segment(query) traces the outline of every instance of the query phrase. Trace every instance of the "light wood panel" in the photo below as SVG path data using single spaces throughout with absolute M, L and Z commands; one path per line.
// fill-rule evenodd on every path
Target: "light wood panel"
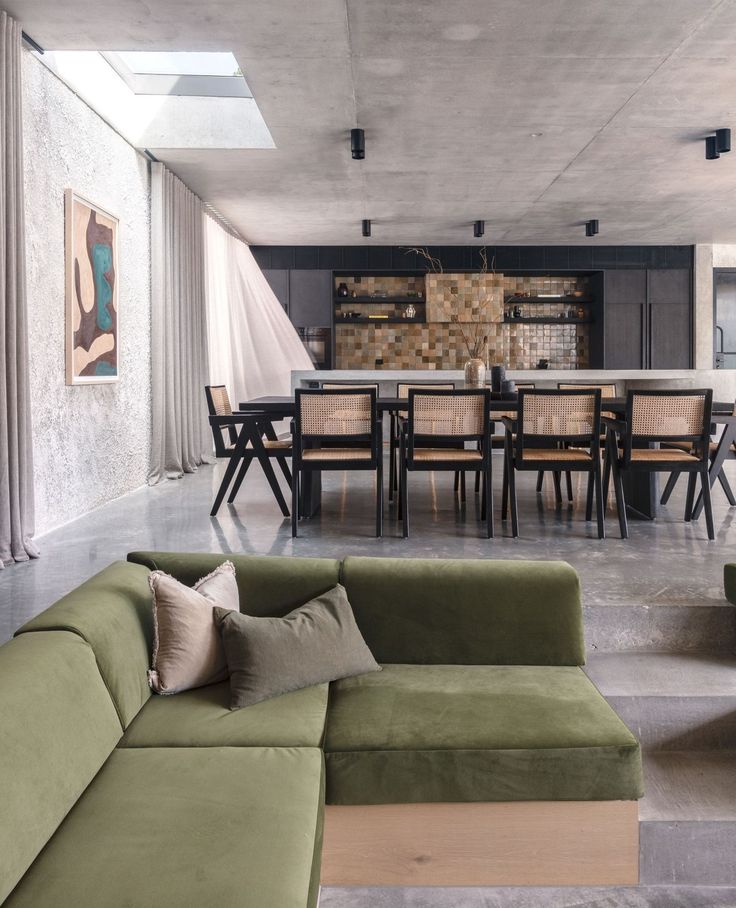
M 321 884 L 333 886 L 386 886 L 621 885 L 638 883 L 639 833 L 637 801 L 590 801 L 582 802 L 534 802 L 326 806 Z

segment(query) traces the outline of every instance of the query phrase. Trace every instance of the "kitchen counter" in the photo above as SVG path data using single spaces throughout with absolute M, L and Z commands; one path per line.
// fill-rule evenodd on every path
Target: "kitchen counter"
M 736 370 L 616 370 L 594 369 L 566 370 L 549 369 L 545 370 L 507 370 L 506 377 L 519 382 L 534 382 L 539 388 L 556 387 L 558 382 L 602 383 L 615 381 L 622 397 L 628 389 L 645 388 L 713 388 L 715 399 L 724 401 L 736 399 Z M 292 388 L 308 386 L 312 382 L 378 382 L 382 395 L 387 396 L 394 395 L 396 382 L 464 381 L 464 373 L 460 370 L 357 370 L 298 370 L 291 373 Z

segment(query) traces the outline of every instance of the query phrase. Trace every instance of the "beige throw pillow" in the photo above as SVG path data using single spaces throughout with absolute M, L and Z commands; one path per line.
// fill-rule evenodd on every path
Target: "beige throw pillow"
M 316 684 L 381 670 L 365 642 L 357 625 L 344 588 L 338 585 L 282 618 L 250 616 L 215 608 L 215 621 L 221 633 L 230 674 L 231 710 L 249 706 L 278 695 Z
M 213 610 L 216 606 L 226 610 L 238 611 L 239 601 L 234 565 L 228 560 L 190 588 L 162 571 L 152 571 L 149 581 L 153 596 L 154 642 L 151 669 L 148 674 L 149 684 L 158 694 L 173 694 L 225 680 L 228 675 L 227 666 L 220 636 L 214 621 Z

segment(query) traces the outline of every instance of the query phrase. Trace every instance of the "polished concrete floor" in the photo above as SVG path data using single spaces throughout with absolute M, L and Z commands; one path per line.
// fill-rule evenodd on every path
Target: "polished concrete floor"
M 292 540 L 289 519 L 283 519 L 258 466 L 253 466 L 234 506 L 223 505 L 216 520 L 208 516 L 224 465 L 206 466 L 182 479 L 142 488 L 38 539 L 42 558 L 0 571 L 0 641 L 9 637 L 18 626 L 105 565 L 135 549 L 149 549 L 340 557 L 350 554 L 403 557 L 565 559 L 581 573 L 589 649 L 733 649 L 736 641 L 732 615 L 723 597 L 722 572 L 724 562 L 736 559 L 736 508 L 729 508 L 719 488 L 714 491 L 716 541 L 707 540 L 704 519 L 684 524 L 684 482 L 655 521 L 630 521 L 631 539 L 621 541 L 613 509 L 609 509 L 606 540 L 597 539 L 595 525 L 584 522 L 584 477 L 575 478 L 575 505 L 556 505 L 549 477 L 541 494 L 535 493 L 535 475 L 523 474 L 519 481 L 520 538 L 512 539 L 509 525 L 500 521 L 500 462 L 495 463 L 496 539 L 488 540 L 482 535 L 477 497 L 470 490 L 464 506 L 453 491 L 451 474 L 417 474 L 411 478 L 411 538 L 403 540 L 394 508 L 387 505 L 384 538 L 376 539 L 373 535 L 373 482 L 367 473 L 329 473 L 324 477 L 322 510 L 317 517 L 301 523 L 299 539 Z M 732 482 L 736 485 L 736 464 L 728 463 Z

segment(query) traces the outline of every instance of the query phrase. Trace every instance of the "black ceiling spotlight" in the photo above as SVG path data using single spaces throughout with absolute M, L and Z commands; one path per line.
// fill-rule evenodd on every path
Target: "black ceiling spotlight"
M 731 152 L 731 128 L 722 128 L 715 131 L 715 137 L 716 149 L 719 154 Z
M 586 236 L 591 237 L 597 235 L 599 232 L 599 221 L 596 219 L 592 219 L 587 221 L 585 226 L 586 228 Z
M 705 156 L 706 160 L 714 160 L 720 158 L 720 153 L 718 149 L 716 135 L 706 137 L 705 142 Z
M 484 220 L 475 220 L 474 225 L 473 234 L 475 238 L 480 238 L 484 235 L 485 225 Z
M 362 235 L 365 237 L 371 237 L 371 223 L 370 219 L 362 219 Z
M 356 160 L 363 160 L 365 157 L 365 137 L 364 130 L 359 128 L 353 128 L 351 131 L 351 150 L 352 158 Z

